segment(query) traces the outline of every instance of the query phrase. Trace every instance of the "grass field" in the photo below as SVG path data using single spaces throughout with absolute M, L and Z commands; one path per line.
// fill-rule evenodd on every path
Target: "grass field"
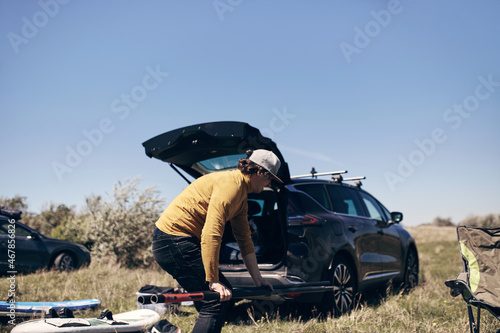
M 465 304 L 460 297 L 452 298 L 444 284 L 445 280 L 453 278 L 463 269 L 457 245 L 455 227 L 443 227 L 421 226 L 408 228 L 416 240 L 419 252 L 420 266 L 420 282 L 416 289 L 409 294 L 402 296 L 396 293 L 363 295 L 357 309 L 350 314 L 337 318 L 326 316 L 319 316 L 316 312 L 303 308 L 267 306 L 274 311 L 267 313 L 258 310 L 263 306 L 246 301 L 237 303 L 234 317 L 223 327 L 223 332 L 336 332 L 468 332 L 468 320 Z M 21 301 L 51 301 L 96 298 L 101 300 L 101 309 L 75 313 L 77 317 L 97 316 L 103 308 L 107 308 L 116 313 L 137 309 L 136 292 L 144 285 L 175 286 L 174 280 L 159 270 L 125 269 L 111 265 L 98 265 L 94 263 L 90 267 L 69 273 L 45 272 L 16 276 L 16 300 Z M 185 332 L 189 332 L 197 316 L 194 307 L 183 307 L 166 316 L 170 321 L 180 327 Z M 496 332 L 500 327 L 500 323 L 484 310 L 481 322 L 482 332 Z M 5 300 L 9 287 L 6 277 L 2 277 L 0 292 Z M 0 332 L 10 332 L 12 325 L 3 325 Z

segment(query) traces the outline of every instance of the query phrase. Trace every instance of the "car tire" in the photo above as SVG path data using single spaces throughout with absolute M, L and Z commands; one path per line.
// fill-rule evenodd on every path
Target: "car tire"
M 357 283 L 355 274 L 351 264 L 348 260 L 341 256 L 339 256 L 334 259 L 331 271 L 330 272 L 330 281 L 332 282 L 333 290 L 325 294 L 325 303 L 327 306 L 329 311 L 337 317 L 348 313 L 353 310 L 357 291 Z
M 418 283 L 419 268 L 418 263 L 418 255 L 414 249 L 409 249 L 406 260 L 405 268 L 404 287 L 405 291 L 415 288 Z
M 75 269 L 76 267 L 76 262 L 74 258 L 70 253 L 66 252 L 63 252 L 58 255 L 54 261 L 53 267 L 51 268 L 61 271 L 71 271 Z

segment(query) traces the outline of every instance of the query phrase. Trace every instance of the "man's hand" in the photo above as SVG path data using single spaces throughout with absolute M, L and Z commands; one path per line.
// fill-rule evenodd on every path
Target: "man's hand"
M 261 277 L 260 280 L 255 281 L 254 283 L 256 287 L 265 287 L 273 291 L 274 289 L 271 283 L 265 279 Z
M 232 296 L 232 294 L 231 290 L 226 287 L 226 286 L 219 282 L 210 282 L 209 285 L 210 290 L 217 292 L 220 294 L 220 300 L 221 302 L 230 300 Z
M 253 280 L 256 287 L 266 287 L 272 291 L 274 290 L 273 286 L 265 279 L 262 277 L 258 267 L 257 261 L 255 253 L 251 253 L 244 256 L 242 258 L 243 260 L 245 265 L 249 272 Z

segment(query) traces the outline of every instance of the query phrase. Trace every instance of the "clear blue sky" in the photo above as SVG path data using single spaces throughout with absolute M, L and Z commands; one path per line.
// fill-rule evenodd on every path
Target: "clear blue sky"
M 81 208 L 87 195 L 111 193 L 114 182 L 142 175 L 142 187 L 157 185 L 168 204 L 187 184 L 164 163 L 146 157 L 141 142 L 166 131 L 196 123 L 224 120 L 246 121 L 274 139 L 289 164 L 292 174 L 305 174 L 314 166 L 318 172 L 347 169 L 350 176 L 367 176 L 363 186 L 390 209 L 404 212 L 404 225 L 411 226 L 432 221 L 436 216 L 451 217 L 455 223 L 472 214 L 500 213 L 500 35 L 500 1 L 263 1 L 233 0 L 209 1 L 111 1 L 51 0 L 29 1 L 0 0 L 0 101 L 1 125 L 0 195 L 10 197 L 17 194 L 28 197 L 29 210 L 38 212 L 51 202 Z

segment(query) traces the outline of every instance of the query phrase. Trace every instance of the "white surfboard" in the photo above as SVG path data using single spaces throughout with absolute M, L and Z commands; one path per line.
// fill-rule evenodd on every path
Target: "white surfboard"
M 31 320 L 18 324 L 12 329 L 11 333 L 41 333 L 70 332 L 72 333 L 79 332 L 136 332 L 152 325 L 160 320 L 160 315 L 155 311 L 148 309 L 139 309 L 132 311 L 113 315 L 113 320 L 93 318 L 52 318 Z

